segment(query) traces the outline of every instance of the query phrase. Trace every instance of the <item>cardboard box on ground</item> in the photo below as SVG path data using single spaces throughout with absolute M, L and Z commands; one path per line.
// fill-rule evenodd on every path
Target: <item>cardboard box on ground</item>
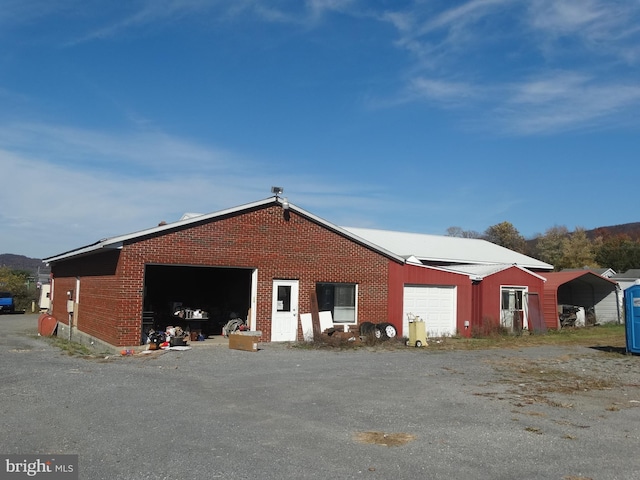
M 229 348 L 233 349 L 256 352 L 258 350 L 259 334 L 257 335 L 255 334 L 259 332 L 246 332 L 251 334 L 235 333 L 229 334 Z

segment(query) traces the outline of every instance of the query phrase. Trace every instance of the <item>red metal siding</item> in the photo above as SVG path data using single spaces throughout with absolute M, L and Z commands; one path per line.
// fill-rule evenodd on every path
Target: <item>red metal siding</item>
M 528 287 L 529 293 L 538 293 L 542 299 L 544 292 L 544 283 L 543 279 L 514 266 L 491 275 L 484 278 L 478 285 L 481 292 L 479 296 L 482 298 L 482 307 L 477 311 L 473 321 L 472 326 L 478 328 L 490 322 L 495 324 L 499 323 L 501 312 L 501 286 L 513 286 Z
M 545 324 L 547 328 L 554 329 L 558 329 L 560 324 L 558 309 L 557 291 L 557 287 L 549 289 L 546 289 L 543 298 L 543 313 Z
M 426 267 L 411 265 L 402 265 L 389 261 L 389 286 L 388 321 L 395 326 L 398 332 L 402 332 L 404 285 L 424 285 L 457 286 L 457 315 L 456 324 L 458 331 L 462 336 L 470 334 L 464 327 L 464 322 L 472 319 L 472 288 L 471 281 L 467 275 L 457 274 Z
M 388 259 L 292 211 L 286 219 L 281 206 L 270 206 L 264 208 L 144 238 L 125 245 L 120 251 L 107 253 L 108 257 L 100 262 L 101 254 L 56 263 L 52 266 L 56 284 L 53 315 L 60 319 L 66 304 L 58 299 L 67 291 L 59 286 L 78 275 L 81 279 L 78 325 L 81 330 L 116 346 L 134 345 L 139 343 L 142 311 L 144 267 L 146 263 L 258 268 L 257 302 L 257 329 L 263 332 L 262 341 L 270 340 L 272 296 L 272 279 L 277 278 L 291 278 L 300 280 L 299 312 L 310 311 L 310 293 L 315 290 L 315 282 L 346 282 L 358 284 L 359 321 L 382 321 L 381 312 L 387 312 L 388 282 Z M 101 270 L 96 267 L 97 260 L 101 263 L 107 263 L 110 268 Z

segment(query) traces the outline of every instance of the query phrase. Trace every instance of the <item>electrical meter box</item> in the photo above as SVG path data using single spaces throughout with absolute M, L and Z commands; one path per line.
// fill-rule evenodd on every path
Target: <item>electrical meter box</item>
M 628 288 L 624 291 L 625 309 L 626 345 L 628 353 L 640 354 L 640 284 L 636 283 L 636 284 Z

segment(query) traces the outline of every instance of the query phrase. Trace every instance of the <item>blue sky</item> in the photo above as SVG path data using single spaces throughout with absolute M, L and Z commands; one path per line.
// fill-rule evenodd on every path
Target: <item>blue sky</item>
M 587 228 L 639 221 L 635 196 L 640 145 L 640 3 L 635 0 L 270 0 L 129 0 L 0 0 L 0 252 L 43 258 L 113 236 L 176 220 L 185 212 L 208 213 L 269 197 L 271 185 L 283 186 L 289 201 L 335 224 L 441 234 L 451 225 L 481 232 L 490 226 L 508 220 L 527 238 L 556 225 Z

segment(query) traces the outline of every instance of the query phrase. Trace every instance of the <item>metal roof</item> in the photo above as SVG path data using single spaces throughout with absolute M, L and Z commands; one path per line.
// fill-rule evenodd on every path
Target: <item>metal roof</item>
M 555 289 L 564 284 L 576 280 L 590 284 L 610 284 L 614 289 L 616 285 L 616 282 L 610 279 L 597 274 L 596 272 L 582 270 L 580 271 L 565 271 L 544 273 L 547 280 L 545 285 L 545 289 Z
M 405 257 L 414 256 L 422 261 L 431 262 L 445 262 L 451 264 L 498 264 L 517 265 L 529 269 L 552 270 L 553 266 L 536 259 L 481 239 L 475 239 L 424 234 L 360 228 L 345 227 L 346 230 L 358 236 L 399 255 Z
M 510 268 L 516 268 L 540 279 L 546 282 L 546 278 L 539 274 L 518 265 L 502 264 L 492 264 L 488 265 L 476 264 L 471 265 L 455 265 L 448 267 L 451 270 L 467 274 L 473 279 L 480 280 L 486 277 L 500 272 Z
M 626 271 L 621 273 L 616 274 L 610 277 L 613 280 L 634 280 L 640 278 L 640 269 L 630 269 Z
M 563 271 L 591 271 L 598 274 L 599 275 L 607 278 L 611 278 L 612 276 L 616 274 L 616 273 L 613 269 L 609 268 L 594 268 L 584 267 L 582 268 L 577 268 L 563 269 Z
M 553 266 L 489 242 L 483 240 L 389 231 L 358 228 L 340 227 L 298 207 L 282 198 L 275 196 L 262 200 L 207 214 L 186 213 L 180 220 L 127 234 L 103 239 L 97 242 L 44 259 L 43 262 L 49 263 L 112 249 L 119 249 L 127 242 L 133 241 L 149 235 L 155 235 L 196 224 L 241 214 L 248 211 L 277 205 L 290 210 L 332 231 L 400 263 L 411 257 L 423 262 L 437 262 L 449 264 L 449 269 L 455 269 L 461 273 L 468 273 L 458 268 L 458 264 L 515 265 L 529 269 L 553 270 Z

